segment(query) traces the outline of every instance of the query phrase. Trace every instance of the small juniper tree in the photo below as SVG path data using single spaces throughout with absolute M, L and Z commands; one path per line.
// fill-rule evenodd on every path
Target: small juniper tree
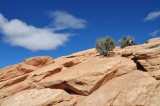
M 123 48 L 127 46 L 132 46 L 137 44 L 134 42 L 134 40 L 133 36 L 125 36 L 120 40 L 119 41 L 119 42 L 121 46 L 121 48 Z
M 105 37 L 107 38 L 102 38 L 97 40 L 96 43 L 96 50 L 102 55 L 107 56 L 111 56 L 112 55 L 111 51 L 113 51 L 113 50 L 116 46 L 116 44 L 114 40 L 110 37 Z

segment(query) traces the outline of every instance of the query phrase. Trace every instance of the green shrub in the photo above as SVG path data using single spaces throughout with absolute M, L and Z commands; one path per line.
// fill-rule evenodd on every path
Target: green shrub
M 127 46 L 131 46 L 136 45 L 134 41 L 134 38 L 131 36 L 124 36 L 119 42 L 121 46 L 121 48 L 123 48 Z
M 113 50 L 116 46 L 116 44 L 114 40 L 110 37 L 105 37 L 107 38 L 102 38 L 97 40 L 96 43 L 96 50 L 102 55 L 107 56 L 111 56 L 112 55 L 111 51 L 113 51 Z

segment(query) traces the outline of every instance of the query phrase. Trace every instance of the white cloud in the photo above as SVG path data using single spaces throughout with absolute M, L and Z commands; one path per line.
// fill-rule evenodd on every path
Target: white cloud
M 160 28 L 159 30 L 155 30 L 155 31 L 149 34 L 149 35 L 154 37 L 160 35 Z
M 160 17 L 160 11 L 152 11 L 154 12 L 150 12 L 144 20 L 147 21 L 155 20 L 156 19 Z
M 50 14 L 53 19 L 53 23 L 52 24 L 55 28 L 56 30 L 71 29 L 78 29 L 85 28 L 87 23 L 87 21 L 83 19 L 78 18 L 66 12 L 58 11 L 53 11 L 55 12 L 51 12 Z
M 52 30 L 49 28 L 37 28 L 33 26 L 29 25 L 28 25 L 24 22 L 21 21 L 17 19 L 13 19 L 9 21 L 10 20 L 6 19 L 0 12 L 0 34 L 1 32 L 4 36 L 4 41 L 9 44 L 14 46 L 18 46 L 26 48 L 33 51 L 44 50 L 52 50 L 57 48 L 57 47 L 62 45 L 68 40 L 69 34 L 65 33 L 57 33 Z

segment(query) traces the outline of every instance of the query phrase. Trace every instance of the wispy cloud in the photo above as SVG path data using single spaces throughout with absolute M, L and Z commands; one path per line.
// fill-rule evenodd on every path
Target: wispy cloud
M 156 30 L 153 32 L 149 34 L 149 35 L 153 37 L 158 36 L 160 36 L 160 29 L 159 29 L 157 30 Z
M 154 12 L 151 12 L 145 17 L 144 21 L 148 21 L 155 20 L 158 18 L 160 18 L 160 11 L 152 11 Z
M 53 11 L 55 12 L 50 12 L 50 14 L 53 19 L 53 24 L 52 22 L 53 28 L 54 26 L 56 30 L 71 29 L 78 29 L 85 28 L 87 23 L 88 22 L 84 19 L 78 18 L 66 12 L 62 11 Z
M 1 32 L 4 36 L 3 40 L 7 43 L 13 46 L 18 46 L 23 47 L 30 50 L 34 51 L 43 50 L 53 50 L 60 46 L 65 44 L 68 40 L 71 33 L 57 33 L 54 29 L 60 28 L 57 30 L 60 30 L 66 28 L 72 28 L 77 29 L 86 27 L 85 26 L 85 24 L 84 24 L 86 21 L 82 19 L 78 19 L 71 15 L 67 13 L 57 11 L 52 14 L 55 18 L 55 22 L 53 20 L 53 24 L 54 22 L 55 24 L 55 28 L 51 27 L 45 28 L 38 28 L 34 26 L 26 24 L 26 23 L 20 20 L 16 19 L 9 20 L 6 18 L 0 13 L 0 34 Z

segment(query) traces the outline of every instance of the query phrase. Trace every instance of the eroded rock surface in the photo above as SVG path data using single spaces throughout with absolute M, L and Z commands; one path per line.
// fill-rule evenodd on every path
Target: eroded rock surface
M 117 76 L 119 76 L 134 70 L 136 69 L 136 65 L 132 60 L 125 58 L 121 57 L 117 58 L 113 57 L 114 58 L 104 58 L 98 59 L 96 58 L 86 62 L 76 65 L 65 71 L 62 71 L 58 73 L 46 78 L 41 81 L 40 80 L 40 85 L 47 87 L 63 89 L 68 89 L 78 94 L 84 95 L 88 95 L 97 89 L 107 81 Z M 127 63 L 129 64 L 126 64 Z
M 115 55 L 111 57 L 100 56 L 95 49 L 91 49 L 83 51 L 66 56 L 61 57 L 54 59 L 50 57 L 46 56 L 33 57 L 25 60 L 21 63 L 11 66 L 6 67 L 0 70 L 0 105 L 3 106 L 159 106 L 160 94 L 160 38 L 154 38 L 141 45 L 129 46 L 122 49 L 120 47 L 116 47 L 113 51 Z
M 118 55 L 118 53 L 122 54 L 123 57 L 129 57 L 133 59 L 142 65 L 146 71 L 155 71 L 159 69 L 160 69 L 160 38 L 153 38 L 155 39 L 148 40 L 147 43 L 141 45 L 129 46 L 123 49 L 121 49 L 115 50 Z
M 45 88 L 47 89 L 36 89 L 26 90 L 18 93 L 7 98 L 2 101 L 1 106 L 74 106 L 72 105 L 76 104 L 76 100 L 64 91 L 63 90 L 53 89 Z
M 152 78 L 146 73 L 141 72 L 138 70 L 136 70 L 122 76 L 120 76 L 111 80 L 107 82 L 97 90 L 87 97 L 79 104 L 76 106 L 90 106 L 88 105 L 95 106 L 128 106 L 136 105 L 136 103 L 130 104 L 129 103 L 124 105 L 124 103 L 127 103 L 130 99 L 136 100 L 138 95 L 139 94 L 145 92 L 145 87 L 148 87 L 148 85 L 153 85 L 155 87 L 156 84 L 157 86 L 157 81 L 153 78 Z M 130 85 L 131 86 L 133 87 L 130 89 L 128 89 Z M 119 97 L 121 95 L 124 97 Z M 142 85 L 140 84 L 141 82 L 142 84 Z M 148 90 L 147 88 L 146 90 Z M 124 92 L 125 94 L 123 94 Z M 127 98 L 128 96 L 128 100 Z M 138 85 L 135 85 L 136 84 Z M 126 90 L 126 93 L 125 92 Z M 129 95 L 130 94 L 132 95 Z M 123 101 L 120 101 L 121 100 Z

